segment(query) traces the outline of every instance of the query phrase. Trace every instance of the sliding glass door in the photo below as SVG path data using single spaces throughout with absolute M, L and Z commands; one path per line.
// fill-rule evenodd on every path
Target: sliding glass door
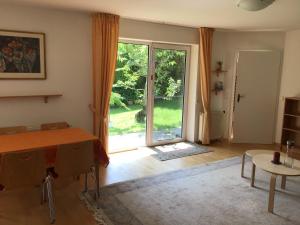
M 185 96 L 186 78 L 188 67 L 189 48 L 184 46 L 160 44 L 153 44 L 152 49 L 152 72 L 151 81 L 149 89 L 151 93 L 148 101 L 152 103 L 152 107 L 148 110 L 150 115 L 149 122 L 151 123 L 148 138 L 148 144 L 153 145 L 174 142 L 184 139 L 185 127 Z
M 189 47 L 183 46 L 148 43 L 135 43 L 119 42 L 118 55 L 115 77 L 110 104 L 109 133 L 109 152 L 120 151 L 147 145 L 154 145 L 179 141 L 184 139 L 185 134 L 186 82 L 185 82 L 189 66 Z

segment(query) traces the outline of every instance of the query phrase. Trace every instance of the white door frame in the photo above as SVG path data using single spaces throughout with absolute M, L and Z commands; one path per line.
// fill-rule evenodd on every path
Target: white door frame
M 147 146 L 152 146 L 178 142 L 186 140 L 187 115 L 188 105 L 187 106 L 188 100 L 188 86 L 190 67 L 190 58 L 191 46 L 187 45 L 169 44 L 157 42 L 153 42 L 125 39 L 120 38 L 118 42 L 133 44 L 140 44 L 147 45 L 149 50 L 148 55 L 149 58 L 148 63 L 147 91 L 147 101 L 146 108 L 147 112 L 146 127 L 146 138 L 145 142 Z M 153 142 L 152 134 L 153 130 L 153 115 L 154 99 L 153 88 L 155 76 L 155 64 L 153 55 L 155 48 L 168 49 L 177 50 L 181 50 L 186 51 L 186 68 L 184 80 L 184 100 L 182 122 L 182 138 L 177 138 L 175 139 L 156 142 Z

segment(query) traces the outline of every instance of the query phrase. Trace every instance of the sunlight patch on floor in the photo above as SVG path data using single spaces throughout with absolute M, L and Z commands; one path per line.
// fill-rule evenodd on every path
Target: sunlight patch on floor
M 114 163 L 122 162 L 127 163 L 139 160 L 149 156 L 156 153 L 154 151 L 147 147 L 140 147 L 139 149 L 124 152 L 112 154 L 109 154 L 109 155 L 111 162 L 116 162 Z

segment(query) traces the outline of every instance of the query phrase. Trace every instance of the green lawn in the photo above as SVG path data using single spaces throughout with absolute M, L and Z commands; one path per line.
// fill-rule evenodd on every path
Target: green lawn
M 145 127 L 146 127 L 145 123 L 140 123 L 136 122 L 135 118 L 135 114 L 143 108 L 139 105 L 132 105 L 128 106 L 129 110 L 122 108 L 110 108 L 110 126 L 109 131 L 110 135 L 116 135 L 130 133 L 145 131 Z M 171 128 L 181 127 L 182 115 L 182 103 L 181 99 L 179 100 L 159 100 L 155 101 L 154 114 L 154 130 L 167 130 Z

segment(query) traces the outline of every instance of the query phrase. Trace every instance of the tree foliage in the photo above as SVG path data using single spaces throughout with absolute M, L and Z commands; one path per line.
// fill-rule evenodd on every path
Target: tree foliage
M 113 93 L 119 93 L 121 98 L 119 100 L 127 105 L 129 102 L 142 104 L 148 71 L 148 47 L 144 45 L 129 44 L 123 43 L 119 43 L 118 48 L 118 55 L 115 76 L 115 81 L 113 85 Z M 113 104 L 110 105 L 120 106 L 121 105 Z
M 123 103 L 124 98 L 121 95 L 121 94 L 114 92 L 112 92 L 110 99 L 110 105 L 112 106 L 121 107 L 127 109 L 128 109 L 128 108 L 124 102 Z
M 181 85 L 183 80 L 183 76 L 185 72 L 185 52 L 183 51 L 174 50 L 156 49 L 155 54 L 155 85 L 154 92 L 155 96 L 165 99 L 170 99 L 177 95 L 181 95 L 183 91 L 183 85 Z

